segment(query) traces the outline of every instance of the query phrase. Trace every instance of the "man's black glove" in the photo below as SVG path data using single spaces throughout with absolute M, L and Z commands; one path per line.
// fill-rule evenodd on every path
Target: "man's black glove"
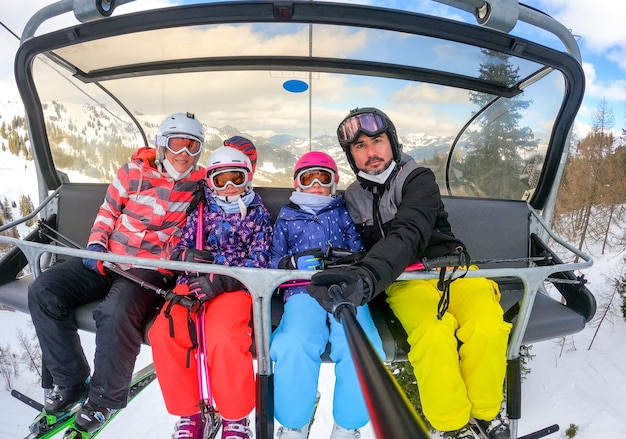
M 189 287 L 189 296 L 200 301 L 202 303 L 214 298 L 220 294 L 231 291 L 235 291 L 243 289 L 243 284 L 237 280 L 229 276 L 212 273 L 191 279 L 188 285 Z
M 360 306 L 366 303 L 371 299 L 375 289 L 374 276 L 372 272 L 367 268 L 363 266 L 354 265 L 346 267 L 327 269 L 315 274 L 311 278 L 311 282 L 306 288 L 309 294 L 318 301 L 323 308 L 328 312 L 332 312 L 334 302 L 328 291 L 329 287 L 333 285 L 341 286 L 344 299 L 352 303 L 356 306 Z
M 281 259 L 278 264 L 278 268 L 283 269 L 317 270 L 323 269 L 323 258 L 325 256 L 320 247 L 312 249 L 297 253 L 292 256 L 286 256 Z
M 214 256 L 212 252 L 204 250 L 190 248 L 188 249 L 177 249 L 173 251 L 171 255 L 170 260 L 177 261 L 197 263 L 212 263 L 214 260 Z

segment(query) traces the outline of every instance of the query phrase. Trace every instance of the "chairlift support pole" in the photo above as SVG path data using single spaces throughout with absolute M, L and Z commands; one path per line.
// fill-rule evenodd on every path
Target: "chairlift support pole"
M 514 28 L 518 20 L 544 30 L 556 36 L 566 48 L 567 52 L 581 63 L 580 49 L 574 36 L 570 30 L 550 16 L 533 8 L 520 4 L 518 0 L 432 0 L 437 2 L 463 10 L 475 16 L 478 23 L 487 27 L 508 33 Z

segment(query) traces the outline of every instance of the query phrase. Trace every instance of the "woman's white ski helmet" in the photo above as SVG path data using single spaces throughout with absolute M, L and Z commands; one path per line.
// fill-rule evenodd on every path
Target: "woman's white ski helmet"
M 165 157 L 165 151 L 168 139 L 172 137 L 190 138 L 199 141 L 202 149 L 204 141 L 204 133 L 202 125 L 195 117 L 194 113 L 175 113 L 167 117 L 160 125 L 155 141 L 157 149 L 156 159 L 157 163 L 161 163 Z M 200 153 L 194 159 L 194 167 L 198 162 Z

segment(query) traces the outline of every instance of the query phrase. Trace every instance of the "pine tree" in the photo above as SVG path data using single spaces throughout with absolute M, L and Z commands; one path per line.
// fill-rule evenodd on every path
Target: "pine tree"
M 9 152 L 10 152 L 15 155 L 18 155 L 20 148 L 20 141 L 19 136 L 16 131 L 11 131 L 9 135 L 8 142 L 8 146 Z
M 530 189 L 534 189 L 534 182 L 522 180 L 526 166 L 526 157 L 533 157 L 538 144 L 530 127 L 520 127 L 521 111 L 530 105 L 530 101 L 517 97 L 511 99 L 500 99 L 475 121 L 476 126 L 470 127 L 465 138 L 458 143 L 465 149 L 466 157 L 459 162 L 459 169 L 463 174 L 463 180 L 471 183 L 468 195 L 487 197 L 519 199 Z M 508 55 L 483 49 L 485 60 L 480 66 L 479 75 L 481 79 L 496 81 L 500 83 L 512 84 L 519 80 L 519 68 L 514 68 L 509 61 Z M 482 109 L 494 100 L 494 96 L 478 93 L 470 93 L 470 101 Z M 493 111 L 498 111 L 498 117 L 489 117 Z
M 13 220 L 13 216 L 11 207 L 11 203 L 9 201 L 7 197 L 5 197 L 2 206 L 4 217 L 7 222 L 12 222 Z
M 34 206 L 31 199 L 29 195 L 25 195 L 21 194 L 20 197 L 20 203 L 19 207 L 20 211 L 20 214 L 22 218 L 27 216 L 31 214 L 34 210 Z M 35 224 L 35 217 L 26 221 L 25 224 L 30 227 Z

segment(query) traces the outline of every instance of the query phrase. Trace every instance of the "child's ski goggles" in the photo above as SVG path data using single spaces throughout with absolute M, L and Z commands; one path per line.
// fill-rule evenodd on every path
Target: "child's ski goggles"
M 362 133 L 372 137 L 376 136 L 386 131 L 388 127 L 383 117 L 376 113 L 362 113 L 347 118 L 340 124 L 337 130 L 337 136 L 340 144 L 345 147 L 355 142 L 360 134 Z
M 193 157 L 198 155 L 201 152 L 203 144 L 196 137 L 180 134 L 176 134 L 171 136 L 161 136 L 157 135 L 155 139 L 155 145 L 158 146 L 165 147 L 174 154 L 179 154 L 185 151 L 189 155 Z
M 296 175 L 296 179 L 298 186 L 302 189 L 307 189 L 313 186 L 317 182 L 323 187 L 330 187 L 334 184 L 335 176 L 334 171 L 326 168 L 316 167 L 309 168 L 299 171 Z
M 248 182 L 248 172 L 240 169 L 227 168 L 227 169 L 218 170 L 209 174 L 208 177 L 210 180 L 212 187 L 219 190 L 223 189 L 229 184 L 236 188 L 244 187 Z

